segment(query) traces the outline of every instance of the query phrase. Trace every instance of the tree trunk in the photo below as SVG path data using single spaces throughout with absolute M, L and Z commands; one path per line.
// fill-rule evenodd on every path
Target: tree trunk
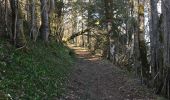
M 7 33 L 9 32 L 8 27 L 8 0 L 5 0 L 5 32 L 8 34 L 6 35 L 10 35 Z
M 105 14 L 107 25 L 107 34 L 108 32 L 107 39 L 106 48 L 104 48 L 103 53 L 103 57 L 107 58 L 107 59 L 111 60 L 111 54 L 110 50 L 111 46 L 111 40 L 110 42 L 111 38 L 112 23 L 112 17 L 113 13 L 112 8 L 113 4 L 112 6 L 113 1 L 111 0 L 104 0 L 105 8 Z
M 36 33 L 37 35 L 36 30 L 36 25 L 35 12 L 35 1 L 34 0 L 30 0 L 31 6 L 30 5 L 31 9 L 30 8 L 31 12 L 30 10 L 31 16 L 31 23 L 30 32 L 30 36 L 35 42 L 37 37 Z
M 12 30 L 12 39 L 11 39 L 14 45 L 16 44 L 16 37 L 17 33 L 16 32 L 17 30 L 16 29 L 18 17 L 18 0 L 10 0 L 10 4 L 12 12 L 12 28 L 11 26 Z
M 158 15 L 157 6 L 158 0 L 152 0 L 150 1 L 151 7 L 151 16 L 150 33 L 151 49 L 151 70 L 154 83 L 153 86 L 157 88 L 156 93 L 160 93 L 161 92 L 160 90 L 162 89 L 163 79 L 162 75 L 163 67 L 162 63 L 163 59 L 163 55 L 161 45 L 162 41 L 160 40 L 162 36 L 160 35 L 162 34 L 160 30 L 159 30 L 161 27 L 161 15 L 159 20 Z M 159 72 L 159 76 L 158 74 Z
M 41 24 L 40 31 L 40 35 L 43 41 L 44 40 L 46 42 L 48 42 L 49 32 L 49 17 L 47 4 L 47 0 L 40 0 L 41 4 Z
M 17 31 L 15 32 L 17 32 L 16 41 L 16 47 L 24 47 L 26 43 L 26 40 L 25 35 L 23 29 L 24 29 L 23 26 L 23 19 L 18 19 L 16 27 Z
M 146 84 L 148 83 L 149 73 L 149 66 L 147 58 L 147 52 L 145 40 L 144 25 L 144 0 L 139 0 L 138 3 L 139 4 L 138 7 L 138 32 L 139 46 L 140 58 L 141 64 L 141 68 L 140 72 L 141 70 L 141 75 L 142 81 Z
M 162 10 L 163 16 L 163 20 L 164 26 L 163 24 L 164 30 L 164 63 L 163 65 L 165 66 L 163 66 L 165 70 L 165 80 L 167 81 L 164 81 L 164 85 L 163 90 L 165 94 L 169 99 L 170 97 L 170 16 L 169 18 L 170 14 L 170 1 L 168 0 L 162 0 L 162 6 L 163 4 Z

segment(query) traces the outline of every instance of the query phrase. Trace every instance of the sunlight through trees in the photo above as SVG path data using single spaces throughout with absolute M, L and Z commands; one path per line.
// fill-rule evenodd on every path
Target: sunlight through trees
M 40 40 L 46 45 L 49 46 L 52 40 L 61 45 L 72 44 L 87 48 L 92 54 L 96 54 L 110 61 L 115 65 L 134 74 L 141 80 L 141 84 L 145 84 L 149 87 L 154 88 L 155 94 L 160 94 L 170 99 L 170 29 L 170 0 L 0 0 L 0 38 L 5 38 L 7 42 L 8 42 L 18 50 L 22 49 L 26 50 L 30 48 L 28 44 L 34 45 L 33 44 Z

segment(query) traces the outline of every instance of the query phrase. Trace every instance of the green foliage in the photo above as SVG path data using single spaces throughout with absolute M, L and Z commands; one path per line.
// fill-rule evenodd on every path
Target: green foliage
M 29 43 L 29 48 L 25 48 L 22 50 L 18 50 L 12 47 L 8 48 L 9 47 L 5 45 L 5 42 L 0 42 L 0 91 L 11 96 L 13 99 L 34 100 L 50 99 L 55 98 L 61 95 L 64 91 L 64 86 L 68 76 L 71 69 L 71 65 L 73 62 L 73 57 L 69 55 L 73 55 L 74 55 L 73 51 L 71 51 L 72 53 L 70 54 L 70 50 L 65 46 L 60 44 L 54 43 L 50 43 L 49 45 L 45 45 L 42 41 L 38 41 L 37 43 Z

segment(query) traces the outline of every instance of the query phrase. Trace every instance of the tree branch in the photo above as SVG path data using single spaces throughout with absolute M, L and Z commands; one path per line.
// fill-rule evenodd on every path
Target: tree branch
M 84 35 L 83 34 L 90 31 L 90 29 L 85 29 L 85 30 L 78 32 L 74 34 L 67 39 L 67 41 L 71 40 L 80 35 Z

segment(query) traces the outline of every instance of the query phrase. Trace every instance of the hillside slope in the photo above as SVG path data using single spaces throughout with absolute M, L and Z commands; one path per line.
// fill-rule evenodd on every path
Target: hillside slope
M 10 43 L 6 42 L 6 40 L 0 39 L 0 99 L 10 98 L 13 99 L 31 99 L 29 100 L 46 99 L 55 98 L 61 95 L 64 91 L 65 83 L 69 74 L 71 70 L 71 67 L 73 63 L 73 56 L 70 56 L 73 54 L 69 48 L 61 44 L 58 44 L 54 42 L 47 45 L 45 45 L 42 41 L 38 41 L 35 43 L 28 43 L 26 48 L 22 48 L 18 49 L 13 47 Z

